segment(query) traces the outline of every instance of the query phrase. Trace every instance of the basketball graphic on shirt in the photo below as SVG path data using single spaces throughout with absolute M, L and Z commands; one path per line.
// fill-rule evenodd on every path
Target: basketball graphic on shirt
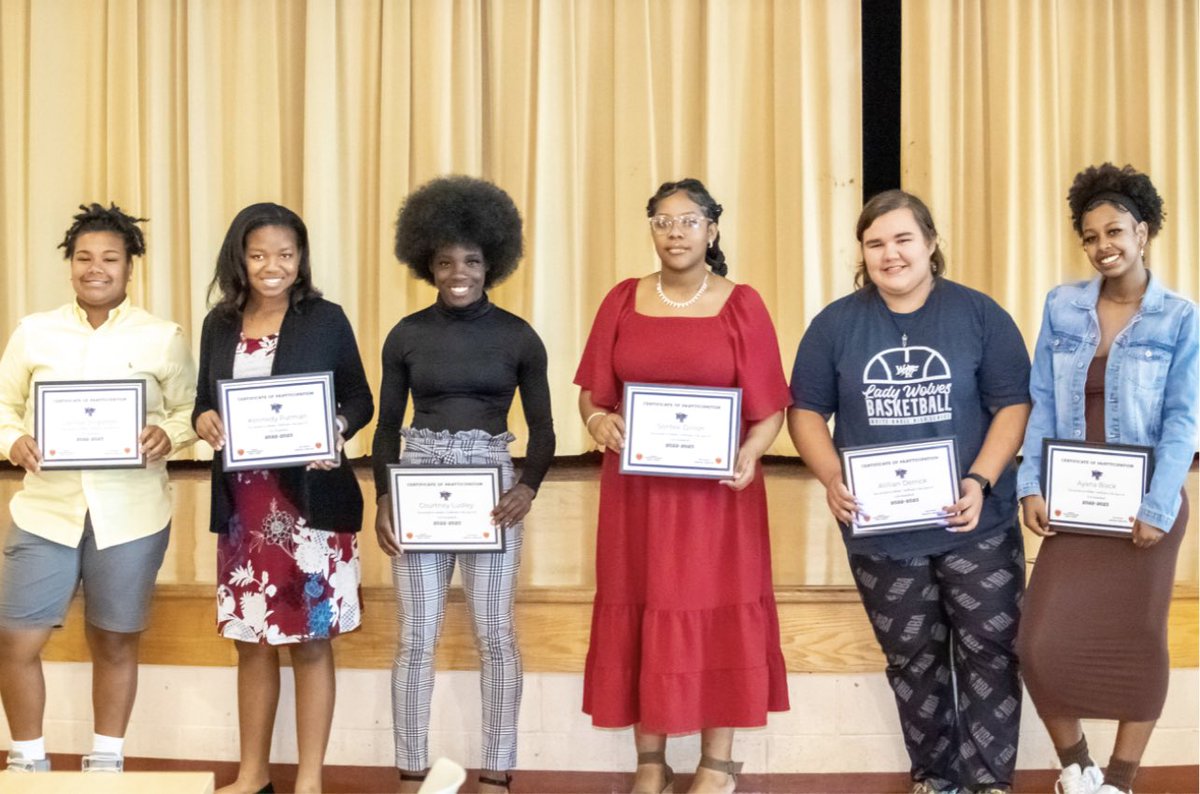
M 868 363 L 864 371 L 863 382 L 869 384 L 905 384 L 937 380 L 947 380 L 951 377 L 950 368 L 944 357 L 934 349 L 922 346 L 912 346 L 887 349 L 875 355 Z
M 882 350 L 870 358 L 865 365 L 862 376 L 864 404 L 869 424 L 879 426 L 913 425 L 949 421 L 954 416 L 950 398 L 952 388 L 951 369 L 947 359 L 932 347 L 903 345 Z

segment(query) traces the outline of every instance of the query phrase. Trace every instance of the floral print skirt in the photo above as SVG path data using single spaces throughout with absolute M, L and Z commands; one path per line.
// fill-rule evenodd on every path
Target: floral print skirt
M 309 526 L 281 490 L 276 472 L 266 469 L 231 474 L 235 511 L 227 533 L 219 536 L 217 555 L 217 617 L 219 634 L 230 639 L 276 645 L 326 639 L 357 628 L 361 621 L 361 570 L 355 534 L 320 530 Z

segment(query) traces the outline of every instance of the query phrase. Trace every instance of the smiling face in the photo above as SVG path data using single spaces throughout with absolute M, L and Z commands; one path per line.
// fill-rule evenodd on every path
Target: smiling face
M 123 237 L 113 232 L 103 231 L 81 233 L 75 240 L 73 253 L 70 261 L 71 281 L 79 304 L 85 311 L 106 313 L 124 301 L 132 269 L 132 261 L 128 254 Z
M 910 208 L 904 207 L 880 215 L 864 231 L 862 237 L 862 254 L 868 277 L 885 299 L 924 298 L 934 282 L 931 257 L 936 248 L 936 241 L 926 239 Z
M 660 200 L 655 208 L 655 213 L 651 221 L 652 237 L 663 269 L 682 272 L 698 266 L 703 267 L 708 247 L 718 234 L 717 224 L 708 219 L 702 207 L 691 199 L 685 191 L 679 191 Z M 667 219 L 659 226 L 654 222 L 659 219 Z
M 1148 228 L 1146 222 L 1137 222 L 1131 213 L 1106 202 L 1098 205 L 1084 214 L 1081 223 L 1081 242 L 1093 268 L 1106 278 L 1113 279 L 1132 274 L 1139 274 L 1144 266 L 1141 252 L 1148 239 Z
M 252 299 L 261 304 L 271 304 L 288 299 L 291 288 L 296 282 L 299 265 L 299 252 L 295 233 L 290 227 L 269 225 L 256 228 L 247 234 L 245 241 L 244 258 L 246 273 Z
M 483 295 L 487 266 L 480 246 L 468 243 L 460 243 L 440 247 L 435 252 L 430 263 L 430 271 L 441 300 L 445 305 L 458 308 L 465 307 L 479 300 Z

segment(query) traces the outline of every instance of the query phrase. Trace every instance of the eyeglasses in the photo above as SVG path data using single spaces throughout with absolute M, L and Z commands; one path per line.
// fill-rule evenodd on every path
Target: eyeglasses
M 707 217 L 691 213 L 675 217 L 663 214 L 653 216 L 648 219 L 653 233 L 657 235 L 668 235 L 678 224 L 683 233 L 700 229 L 702 225 L 710 221 Z

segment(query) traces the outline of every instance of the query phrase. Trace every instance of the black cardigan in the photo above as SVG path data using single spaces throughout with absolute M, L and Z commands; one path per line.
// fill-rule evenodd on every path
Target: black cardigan
M 340 306 L 320 298 L 309 298 L 290 308 L 284 318 L 272 367 L 272 375 L 334 371 L 334 391 L 339 413 L 348 423 L 344 436 L 347 440 L 370 421 L 375 408 L 351 326 Z M 330 470 L 309 470 L 302 466 L 278 469 L 281 487 L 311 527 L 344 532 L 359 532 L 363 517 L 363 497 L 351 466 L 345 464 Z M 192 419 L 194 425 L 198 415 L 219 405 L 217 381 L 231 378 L 236 348 L 240 338 L 242 316 L 212 310 L 204 321 L 201 339 L 196 401 Z M 225 533 L 233 513 L 233 500 L 220 452 L 212 460 L 210 532 Z

